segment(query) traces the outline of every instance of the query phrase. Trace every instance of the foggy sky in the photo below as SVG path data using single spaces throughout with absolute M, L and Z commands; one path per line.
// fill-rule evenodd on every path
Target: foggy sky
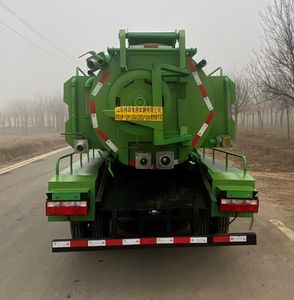
M 204 58 L 208 61 L 207 72 L 221 65 L 226 72 L 236 69 L 241 69 L 249 63 L 252 52 L 252 48 L 257 46 L 260 29 L 258 12 L 268 4 L 269 0 L 183 0 L 179 1 L 151 0 L 98 1 L 52 0 L 48 1 L 40 0 L 3 0 L 7 5 L 44 35 L 59 46 L 71 53 L 76 57 L 89 50 L 104 51 L 109 46 L 118 47 L 118 32 L 121 27 L 130 31 L 173 31 L 177 29 L 186 29 L 186 47 L 198 47 L 197 60 Z M 31 98 L 35 95 L 40 93 L 48 95 L 61 94 L 63 82 L 75 73 L 74 66 L 60 61 L 44 53 L 5 28 L 0 23 L 0 103 L 14 99 Z M 4 22 L 42 47 L 64 60 L 66 60 L 46 44 L 37 38 L 20 23 L 0 7 L 0 20 Z

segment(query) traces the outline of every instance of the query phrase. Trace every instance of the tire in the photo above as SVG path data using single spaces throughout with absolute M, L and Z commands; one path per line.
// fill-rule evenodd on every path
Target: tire
M 199 221 L 198 229 L 196 234 L 205 235 L 209 234 L 210 226 L 210 222 L 209 211 L 207 210 L 201 210 L 199 216 L 200 220 Z
M 212 217 L 210 223 L 210 234 L 224 234 L 228 233 L 229 229 L 229 225 L 230 219 L 229 217 Z

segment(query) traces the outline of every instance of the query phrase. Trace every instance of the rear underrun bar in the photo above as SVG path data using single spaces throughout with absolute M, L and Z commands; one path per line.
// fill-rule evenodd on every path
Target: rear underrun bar
M 117 249 L 144 248 L 171 247 L 213 246 L 225 246 L 256 245 L 256 233 L 234 233 L 219 235 L 195 236 L 186 236 L 164 237 L 150 237 L 118 239 L 84 239 L 76 240 L 70 239 L 64 240 L 65 239 L 52 240 L 52 252 L 86 251 L 96 250 Z

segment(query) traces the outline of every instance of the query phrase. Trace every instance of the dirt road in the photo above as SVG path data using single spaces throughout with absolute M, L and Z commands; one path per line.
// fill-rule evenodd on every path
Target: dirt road
M 0 215 L 0 296 L 1 300 L 19 299 L 23 300 L 46 299 L 189 299 L 275 299 L 292 300 L 294 291 L 294 243 L 271 223 L 271 208 L 265 201 L 262 205 L 262 210 L 256 219 L 254 229 L 258 236 L 258 245 L 242 247 L 198 248 L 124 250 L 101 252 L 68 253 L 54 254 L 50 252 L 50 239 L 69 237 L 68 224 L 48 224 L 44 213 L 44 203 L 47 181 L 52 175 L 58 154 L 0 175 L 1 206 Z M 248 230 L 248 221 L 235 223 L 231 230 Z

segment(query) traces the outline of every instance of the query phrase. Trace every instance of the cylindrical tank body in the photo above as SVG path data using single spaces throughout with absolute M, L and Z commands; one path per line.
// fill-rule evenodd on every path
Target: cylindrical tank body
M 235 89 L 234 84 L 227 76 L 207 76 L 202 69 L 205 65 L 205 61 L 196 62 L 191 57 L 196 53 L 196 49 L 186 49 L 185 44 L 185 36 L 184 31 L 165 33 L 127 33 L 122 29 L 119 34 L 120 42 L 120 48 L 108 48 L 108 54 L 103 56 L 99 53 L 96 66 L 101 66 L 97 74 L 92 73 L 88 76 L 75 76 L 65 83 L 64 99 L 69 107 L 69 119 L 66 124 L 66 141 L 73 146 L 76 139 L 87 139 L 90 149 L 103 149 L 113 153 L 122 164 L 135 166 L 139 168 L 168 168 L 186 161 L 193 150 L 202 147 L 209 147 L 222 146 L 223 141 L 234 136 L 234 125 L 230 112 L 231 106 L 235 100 Z

